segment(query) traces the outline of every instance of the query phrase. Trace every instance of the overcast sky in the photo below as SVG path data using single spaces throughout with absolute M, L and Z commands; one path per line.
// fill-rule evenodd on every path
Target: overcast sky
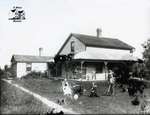
M 54 56 L 57 52 L 65 40 L 66 40 L 70 33 L 79 33 L 91 35 L 96 35 L 96 28 L 102 28 L 102 36 L 107 37 L 113 38 L 117 38 L 131 45 L 136 48 L 135 56 L 142 57 L 141 53 L 142 49 L 141 44 L 150 37 L 150 0 L 0 0 L 0 65 L 2 69 L 5 64 L 10 64 L 10 59 L 13 54 L 17 54 L 38 55 L 38 48 L 43 46 L 43 55 Z M 26 20 L 19 22 L 13 22 L 10 20 L 8 20 L 9 16 L 9 12 L 14 6 L 22 6 L 25 11 L 26 15 Z

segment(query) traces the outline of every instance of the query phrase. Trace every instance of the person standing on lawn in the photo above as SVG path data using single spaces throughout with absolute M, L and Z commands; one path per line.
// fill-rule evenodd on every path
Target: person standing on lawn
M 109 70 L 108 77 L 108 81 L 109 85 L 108 89 L 106 93 L 108 96 L 108 94 L 113 95 L 115 94 L 115 81 L 114 72 L 111 70 Z

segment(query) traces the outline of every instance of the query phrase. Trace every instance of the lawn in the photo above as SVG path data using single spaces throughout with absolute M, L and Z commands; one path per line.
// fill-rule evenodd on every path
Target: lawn
M 32 96 L 27 94 L 27 93 L 24 92 L 19 89 L 18 89 L 10 84 L 7 83 L 1 80 L 0 79 L 1 89 L 1 93 L 0 98 L 1 96 L 0 102 L 1 106 L 0 107 L 0 114 L 46 114 L 46 113 L 51 111 L 51 108 L 48 107 L 41 102 L 37 100 Z
M 133 114 L 138 113 L 139 109 L 139 106 L 135 106 L 131 105 L 131 101 L 133 98 L 128 96 L 128 93 L 126 92 L 123 93 L 119 88 L 116 88 L 116 95 L 114 96 L 104 96 L 103 94 L 105 90 L 107 87 L 107 83 L 105 82 L 99 82 L 95 83 L 98 85 L 98 93 L 99 97 L 95 97 L 93 98 L 86 96 L 80 96 L 78 100 L 67 104 L 62 105 L 66 108 L 68 108 L 80 113 L 88 114 L 93 113 L 95 114 L 100 113 L 110 114 L 111 113 L 116 114 L 114 113 L 129 114 Z M 15 83 L 19 84 L 24 87 L 43 96 L 48 98 L 50 100 L 57 102 L 57 99 L 61 99 L 64 98 L 62 91 L 60 89 L 61 85 L 61 81 L 59 80 L 52 80 L 44 78 L 42 79 L 33 79 L 27 78 L 29 79 L 25 79 L 15 80 Z M 85 82 L 81 84 L 88 89 L 90 89 L 91 85 L 91 82 Z M 150 90 L 148 87 L 145 91 L 147 96 L 149 96 L 150 98 Z

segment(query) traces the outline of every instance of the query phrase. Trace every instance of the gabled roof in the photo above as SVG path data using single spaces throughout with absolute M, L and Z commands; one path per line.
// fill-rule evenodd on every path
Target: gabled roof
M 87 46 L 94 47 L 107 48 L 116 49 L 131 50 L 135 48 L 131 46 L 130 45 L 125 43 L 122 41 L 121 41 L 118 39 L 103 37 L 96 38 L 98 37 L 94 36 L 86 35 L 81 34 L 71 33 L 70 35 L 61 48 L 57 54 L 59 54 L 67 43 L 72 36 L 73 36 L 79 40 L 84 44 Z
M 72 35 L 81 41 L 87 46 L 100 47 L 107 48 L 122 49 L 129 50 L 133 49 L 133 47 L 125 43 L 124 42 L 117 39 L 112 38 L 100 37 L 98 38 L 94 36 L 85 35 L 81 34 L 72 34 Z
M 27 62 L 32 63 L 44 63 L 54 61 L 53 57 L 47 56 L 40 56 L 26 55 L 13 55 L 11 61 L 12 62 L 13 61 L 18 62 L 22 62 L 22 63 L 24 62 L 29 63 Z

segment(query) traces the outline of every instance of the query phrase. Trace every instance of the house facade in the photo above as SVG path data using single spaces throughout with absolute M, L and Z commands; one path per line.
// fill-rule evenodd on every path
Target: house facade
M 111 38 L 102 37 L 98 32 L 96 36 L 92 36 L 80 34 L 77 34 L 71 33 L 63 45 L 60 49 L 55 57 L 55 60 L 57 68 L 57 76 L 59 76 L 77 79 L 81 78 L 82 79 L 91 80 L 89 79 L 103 80 L 107 79 L 108 71 L 110 69 L 111 69 L 118 72 L 118 74 L 125 73 L 125 71 L 129 71 L 131 66 L 137 61 L 137 58 L 133 56 L 134 47 L 133 47 L 126 43 L 117 39 Z
M 45 56 L 39 56 L 23 55 L 13 55 L 11 59 L 11 69 L 14 77 L 15 75 L 18 78 L 20 78 L 25 75 L 33 71 L 38 72 L 45 72 L 45 71 L 49 72 L 48 69 L 48 63 L 55 61 L 53 59 L 53 57 Z

